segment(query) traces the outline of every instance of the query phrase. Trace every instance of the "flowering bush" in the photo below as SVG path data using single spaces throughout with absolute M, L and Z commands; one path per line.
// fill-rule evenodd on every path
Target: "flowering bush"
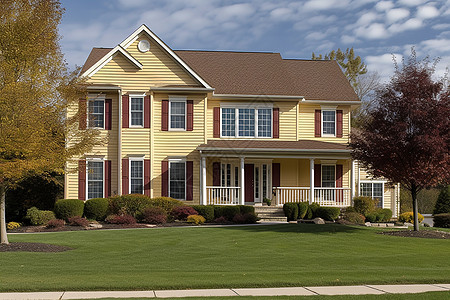
M 78 226 L 87 227 L 89 225 L 89 221 L 85 218 L 83 218 L 79 216 L 76 216 L 68 219 L 69 225 L 74 226 Z
M 11 230 L 21 227 L 21 224 L 16 222 L 9 222 L 7 225 L 7 229 Z
M 198 213 L 195 209 L 190 206 L 175 206 L 170 214 L 177 220 L 186 220 L 188 216 L 193 215 L 198 215 Z
M 414 223 L 414 219 L 413 212 L 405 212 L 398 217 L 398 221 L 400 222 L 407 223 Z M 420 224 L 424 219 L 423 214 L 422 216 L 419 212 L 418 216 L 418 220 Z
M 113 224 L 127 224 L 129 225 L 134 224 L 136 223 L 136 219 L 133 216 L 125 214 L 126 215 L 111 215 L 107 217 L 105 221 L 108 223 Z
M 197 215 L 189 215 L 187 218 L 187 222 L 190 223 L 194 223 L 195 225 L 199 225 L 204 223 L 206 220 L 203 216 Z
M 46 226 L 48 228 L 59 228 L 64 227 L 65 223 L 65 221 L 61 219 L 55 219 L 48 221 L 48 222 Z
M 167 222 L 167 215 L 164 209 L 163 209 L 159 207 L 147 207 L 142 211 L 141 216 L 142 220 L 144 223 L 153 224 L 163 224 Z

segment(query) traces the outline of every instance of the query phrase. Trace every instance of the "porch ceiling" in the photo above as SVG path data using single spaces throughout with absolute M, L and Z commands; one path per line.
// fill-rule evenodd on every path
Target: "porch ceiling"
M 343 156 L 346 158 L 350 158 L 350 150 L 346 144 L 341 144 L 310 140 L 286 141 L 260 140 L 208 140 L 207 144 L 200 144 L 197 149 L 203 153 L 220 153 L 233 154 L 237 156 L 241 155 L 256 154 L 268 154 L 272 157 L 279 155 L 318 155 L 322 154 Z

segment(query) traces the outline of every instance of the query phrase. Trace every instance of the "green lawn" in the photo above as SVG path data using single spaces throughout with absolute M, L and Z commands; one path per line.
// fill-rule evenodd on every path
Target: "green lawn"
M 70 246 L 75 250 L 59 253 L 0 252 L 0 291 L 102 290 L 142 290 L 165 289 L 261 287 L 415 283 L 448 283 L 450 276 L 450 240 L 439 240 L 395 237 L 376 234 L 380 229 L 334 225 L 287 224 L 283 225 L 212 228 L 173 228 L 66 232 L 42 234 L 9 235 L 10 242 L 39 242 Z

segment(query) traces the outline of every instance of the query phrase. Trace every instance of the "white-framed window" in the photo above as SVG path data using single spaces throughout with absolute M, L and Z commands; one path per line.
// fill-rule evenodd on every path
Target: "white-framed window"
M 86 176 L 87 182 L 86 186 L 87 192 L 87 199 L 98 198 L 104 198 L 104 161 L 101 159 L 87 159 L 86 162 L 87 166 L 86 167 Z
M 169 130 L 182 130 L 180 131 L 186 130 L 186 100 L 172 99 L 174 100 L 170 99 L 169 102 Z
M 144 159 L 142 158 L 130 158 L 129 161 L 129 179 L 130 193 L 133 194 L 143 194 L 144 192 Z
M 87 114 L 88 114 L 87 118 L 88 122 L 88 128 L 92 128 L 103 129 L 105 128 L 105 103 L 104 99 L 95 98 L 93 99 L 89 99 L 88 102 L 88 109 Z
M 336 134 L 336 110 L 322 110 L 322 136 L 335 136 Z
M 370 197 L 378 201 L 376 205 L 381 208 L 383 207 L 384 186 L 384 182 L 380 181 L 361 181 L 360 184 L 360 195 Z
M 322 179 L 322 187 L 329 187 L 334 188 L 336 184 L 336 166 L 334 165 L 322 165 L 321 169 Z
M 179 159 L 170 159 L 169 162 L 169 197 L 180 200 L 186 200 L 186 161 Z
M 270 106 L 254 105 L 252 106 L 240 104 L 242 105 L 224 106 L 221 107 L 221 137 L 253 138 L 272 138 L 273 114 L 273 108 Z
M 144 96 L 140 95 L 130 95 L 130 122 L 129 126 L 132 127 L 143 127 L 144 125 Z

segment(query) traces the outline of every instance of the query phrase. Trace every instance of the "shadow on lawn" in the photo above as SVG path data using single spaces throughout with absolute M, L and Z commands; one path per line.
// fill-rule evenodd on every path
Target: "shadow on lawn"
M 365 227 L 355 226 L 350 226 L 339 224 L 324 224 L 320 225 L 303 223 L 297 224 L 279 224 L 275 225 L 253 226 L 242 226 L 222 227 L 225 229 L 253 232 L 281 232 L 304 233 L 318 234 L 343 233 L 347 233 L 360 232 L 367 229 Z

